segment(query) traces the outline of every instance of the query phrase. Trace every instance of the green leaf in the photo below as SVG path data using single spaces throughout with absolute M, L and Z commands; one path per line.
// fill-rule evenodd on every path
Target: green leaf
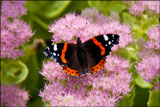
M 152 84 L 145 81 L 144 80 L 139 74 L 135 74 L 134 77 L 135 82 L 139 87 L 144 88 L 152 88 Z
M 119 106 L 122 107 L 127 107 L 125 106 L 130 107 L 132 107 L 134 103 L 135 93 L 135 88 L 134 88 L 127 94 L 129 95 L 124 96 L 122 100 L 120 101 Z
M 147 102 L 149 98 L 149 89 L 147 88 L 142 88 L 136 85 L 135 86 L 135 92 L 136 94 L 134 99 L 134 103 L 133 107 L 147 107 Z
M 52 18 L 57 16 L 62 13 L 71 2 L 72 1 L 55 1 L 50 3 L 52 4 L 50 5 L 49 5 L 45 12 L 46 17 L 48 18 Z
M 34 16 L 40 16 L 44 18 L 53 18 L 57 16 L 62 13 L 71 2 L 72 1 L 27 1 L 26 5 L 25 5 L 28 11 L 28 13 L 32 14 Z
M 127 7 L 127 6 L 120 1 L 88 1 L 88 5 L 91 7 L 94 7 L 103 12 L 104 14 L 109 13 L 112 11 L 115 11 L 119 13 L 128 8 Z
M 50 30 L 48 28 L 48 24 L 46 23 L 38 17 L 34 16 L 33 18 L 35 22 L 36 22 L 42 27 L 46 30 Z
M 102 11 L 106 9 L 107 7 L 107 5 L 108 1 L 88 1 L 88 5 L 91 7 L 93 7 L 97 8 L 97 9 Z
M 88 2 L 86 1 L 72 1 L 69 5 L 65 10 L 66 11 L 64 11 L 62 16 L 67 13 L 72 12 L 74 12 L 79 11 L 88 7 Z
M 134 48 L 130 46 L 127 47 L 119 50 L 118 53 L 120 55 L 124 58 L 126 59 L 135 60 L 135 61 L 138 60 L 138 57 L 136 53 L 137 53 L 136 50 L 137 49 L 133 49 L 136 47 L 136 43 Z
M 111 2 L 109 6 L 108 11 L 112 11 L 121 12 L 126 9 L 127 9 L 127 6 L 125 4 L 119 3 L 113 3 Z M 112 3 L 112 4 L 111 5 L 111 3 Z
M 32 95 L 32 97 L 36 96 L 37 93 L 38 95 L 38 91 L 35 92 L 36 88 L 37 90 L 37 85 L 39 73 L 38 64 L 36 54 L 35 48 L 34 50 L 33 46 L 29 45 L 27 46 L 25 46 L 25 55 L 21 60 L 26 63 L 27 66 L 29 70 L 29 72 L 28 76 L 24 82 L 23 85 L 25 88 L 26 89 L 29 91 L 30 95 Z
M 28 69 L 26 65 L 22 62 L 19 60 L 5 60 L 1 61 L 1 80 L 2 84 L 6 84 L 15 85 L 20 83 L 24 81 L 26 78 L 28 74 Z
M 27 107 L 48 107 L 50 106 L 45 106 L 45 104 L 43 103 L 41 98 L 39 97 L 34 100 L 35 101 L 29 102 L 27 103 Z
M 160 107 L 160 90 L 153 90 L 155 91 L 151 91 L 149 96 L 149 100 L 147 104 L 148 106 L 149 107 Z
M 132 26 L 134 26 L 136 24 L 136 20 L 135 17 L 131 16 L 130 14 L 125 12 L 125 13 L 122 14 L 124 22 L 130 24 Z

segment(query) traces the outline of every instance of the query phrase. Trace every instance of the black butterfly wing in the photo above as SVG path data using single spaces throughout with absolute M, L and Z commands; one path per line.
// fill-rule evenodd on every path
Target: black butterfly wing
M 78 60 L 76 60 L 77 58 L 76 50 L 76 46 L 75 44 L 67 43 L 59 43 L 57 44 L 53 44 L 49 47 L 45 48 L 44 53 L 47 58 L 51 58 L 55 60 L 57 62 L 62 66 L 64 71 L 68 74 L 74 76 L 79 76 L 80 74 L 81 73 L 77 70 L 81 68 L 80 67 Z
M 49 47 L 46 47 L 43 53 L 44 53 L 47 58 L 52 58 L 53 59 L 61 65 L 63 66 L 67 66 L 69 60 L 76 46 L 75 44 L 67 43 L 56 43 L 58 44 L 53 44 Z
M 89 68 L 91 68 L 91 72 L 95 72 L 99 70 L 104 66 L 105 62 L 105 60 L 106 56 L 110 54 L 111 50 L 111 49 L 114 45 L 119 43 L 119 36 L 116 34 L 106 34 L 104 35 L 97 36 L 95 37 L 90 39 L 84 43 L 84 47 L 86 51 L 87 55 L 88 65 Z

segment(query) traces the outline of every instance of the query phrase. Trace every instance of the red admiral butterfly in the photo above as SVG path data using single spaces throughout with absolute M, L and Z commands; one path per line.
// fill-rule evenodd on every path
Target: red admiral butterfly
M 90 39 L 83 43 L 81 41 L 79 37 L 77 40 L 77 44 L 67 43 L 66 42 L 64 43 L 53 44 L 49 47 L 47 47 L 44 51 L 44 53 L 47 58 L 51 58 L 58 62 L 63 68 L 64 71 L 72 76 L 80 76 L 81 74 L 92 73 L 99 71 L 104 66 L 106 57 L 111 51 L 112 46 L 119 43 L 119 36 L 116 34 L 105 34 L 103 35 L 97 36 Z

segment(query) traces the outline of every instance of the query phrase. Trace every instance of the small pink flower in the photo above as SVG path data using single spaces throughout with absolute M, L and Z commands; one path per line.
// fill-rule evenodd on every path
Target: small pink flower
M 9 86 L 1 85 L 1 92 L 0 90 L 1 98 L 1 105 L 2 107 L 5 106 L 9 107 L 14 106 L 26 106 L 26 104 L 29 99 L 29 97 L 28 92 L 23 89 L 18 88 L 20 87 L 14 86 Z
M 119 45 L 115 46 L 114 46 L 113 50 L 115 51 L 119 49 L 117 48 L 125 48 L 126 46 L 127 45 L 133 41 L 131 34 L 130 26 L 125 24 L 119 24 L 121 23 L 117 20 L 114 20 L 110 22 L 107 22 L 107 17 L 102 14 L 101 14 L 96 10 L 95 14 L 94 12 L 92 11 L 96 9 L 93 8 L 93 10 L 89 9 L 82 11 L 82 15 L 75 16 L 77 15 L 73 14 L 68 14 L 63 18 L 60 19 L 50 26 L 50 32 L 54 33 L 53 34 L 53 42 L 61 42 L 62 40 L 64 41 L 71 42 L 75 42 L 74 36 L 75 37 L 80 37 L 80 38 L 82 41 L 83 42 L 95 36 L 101 35 L 103 34 L 107 34 L 111 33 L 120 35 L 120 40 Z M 96 18 L 98 20 L 93 20 Z M 87 11 L 88 13 L 88 18 L 87 15 Z
M 160 32 L 160 27 L 158 24 L 158 26 L 154 28 L 150 28 L 148 32 L 148 36 L 150 40 L 147 42 L 142 44 L 145 48 L 150 49 L 155 49 L 160 50 L 160 43 L 159 42 L 160 34 L 159 30 Z
M 53 62 L 49 61 L 48 62 L 43 64 L 43 68 L 41 72 L 41 73 L 47 80 L 52 81 L 53 81 L 57 78 L 58 80 L 62 80 L 61 79 L 63 80 L 66 79 L 67 75 L 65 72 L 65 70 L 64 72 L 62 68 L 57 62 Z
M 101 13 L 95 8 L 87 8 L 83 10 L 82 9 L 81 16 L 83 17 L 89 21 L 91 23 L 97 24 L 101 25 L 107 22 L 107 16 L 105 16 Z
M 1 25 L 1 57 L 4 58 L 10 58 L 14 59 L 19 56 L 22 56 L 23 54 L 23 53 L 19 47 L 23 44 L 30 39 L 33 34 L 29 25 L 25 22 L 21 20 L 20 21 L 18 16 L 19 16 L 26 13 L 26 9 L 24 9 L 24 3 L 26 2 L 18 1 L 2 1 L 2 8 L 1 13 L 2 11 L 1 22 L 2 22 Z M 8 19 L 11 18 L 11 20 Z
M 160 60 L 159 62 L 160 56 L 153 52 L 143 51 L 142 50 L 139 54 L 142 60 L 139 62 L 137 67 L 136 68 L 139 73 L 144 79 L 145 81 L 150 82 L 160 73 L 159 70 L 160 72 L 160 64 L 159 66 Z
M 28 41 L 31 37 L 33 34 L 31 30 L 29 25 L 28 25 L 23 21 L 17 20 L 19 19 L 14 19 L 13 22 L 9 22 L 8 24 L 3 26 L 4 25 L 0 25 L 2 26 L 1 31 L 1 57 L 6 58 L 6 57 L 9 58 L 15 59 L 16 57 L 21 56 L 23 55 L 22 51 L 18 48 L 20 45 L 24 44 L 24 42 Z
M 127 69 L 129 66 L 129 61 L 123 59 L 119 57 L 114 55 L 115 56 L 111 56 L 111 55 L 107 57 L 106 60 L 105 69 L 107 69 L 107 71 L 114 71 L 123 70 L 127 70 Z
M 130 9 L 129 9 L 131 14 L 138 15 L 140 15 L 145 11 L 150 14 L 155 13 L 157 14 L 160 13 L 159 10 L 159 1 L 137 1 L 134 3 L 132 3 Z
M 49 84 L 44 86 L 44 90 L 40 92 L 40 96 L 42 97 L 43 101 L 47 103 L 47 102 L 52 106 L 102 106 L 115 106 L 117 101 L 118 103 L 122 97 L 121 95 L 127 95 L 127 94 L 131 89 L 129 85 L 131 81 L 131 74 L 129 74 L 127 70 L 129 66 L 129 62 L 122 59 L 119 57 L 115 56 L 112 56 L 106 60 L 112 59 L 113 60 L 107 62 L 105 66 L 107 66 L 103 69 L 95 74 L 96 75 L 89 74 L 79 77 L 65 77 L 64 81 L 61 81 L 61 83 L 53 81 Z M 54 75 L 53 78 L 57 76 L 58 79 L 60 75 L 60 74 L 54 72 L 55 71 L 63 73 L 65 71 L 60 71 L 61 69 L 58 70 L 50 63 L 44 67 L 45 69 L 48 65 L 48 68 L 54 68 L 53 73 L 49 73 Z M 110 65 L 113 64 L 113 70 L 107 70 L 107 69 L 108 65 Z M 47 71 L 41 70 L 44 72 L 52 71 L 50 69 L 46 70 Z
M 27 11 L 24 7 L 24 3 L 25 5 L 26 1 L 2 1 L 2 7 L 1 8 L 2 16 L 5 16 L 6 18 L 10 17 L 14 18 L 27 13 L 25 12 Z

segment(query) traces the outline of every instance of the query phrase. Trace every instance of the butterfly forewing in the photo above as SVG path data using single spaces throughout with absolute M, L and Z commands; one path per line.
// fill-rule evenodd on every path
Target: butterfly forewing
M 119 36 L 116 34 L 105 34 L 103 35 L 97 36 L 93 38 L 92 38 L 84 43 L 84 46 L 86 50 L 91 50 L 88 52 L 92 52 L 93 54 L 93 52 L 98 55 L 99 55 L 104 58 L 108 55 L 110 54 L 111 50 L 111 49 L 114 45 L 119 43 Z
M 53 44 L 49 47 L 45 48 L 44 53 L 47 58 L 52 58 L 53 59 L 61 65 L 67 65 L 68 61 L 70 58 L 76 46 L 75 44 L 67 43 L 56 43 L 58 44 Z

